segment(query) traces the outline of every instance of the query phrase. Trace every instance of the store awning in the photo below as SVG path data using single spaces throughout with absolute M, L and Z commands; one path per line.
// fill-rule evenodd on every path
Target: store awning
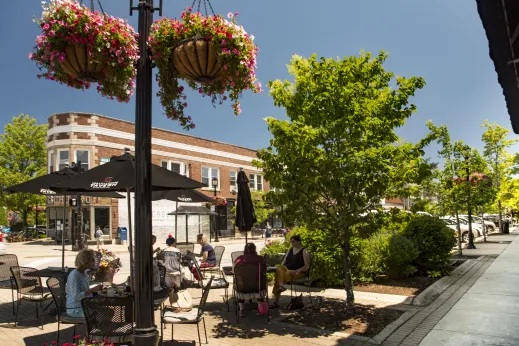
M 479 14 L 483 24 L 489 43 L 489 49 L 490 57 L 493 61 L 498 78 L 498 81 L 502 88 L 512 125 L 514 133 L 519 134 L 519 75 L 518 71 L 519 67 L 519 1 L 515 0 L 476 0 Z

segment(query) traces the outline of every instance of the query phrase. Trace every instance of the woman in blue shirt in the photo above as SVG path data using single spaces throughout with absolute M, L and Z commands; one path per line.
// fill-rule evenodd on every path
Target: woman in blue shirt
M 201 245 L 201 252 L 199 256 L 200 257 L 202 257 L 200 265 L 200 268 L 214 267 L 216 264 L 216 255 L 213 247 L 209 244 L 207 240 L 207 236 L 203 234 L 198 234 L 197 237 L 197 243 Z
M 100 291 L 103 285 L 99 285 L 89 289 L 89 283 L 87 270 L 93 268 L 95 264 L 95 252 L 91 249 L 83 249 L 78 254 L 75 261 L 76 268 L 71 272 L 67 279 L 66 288 L 66 307 L 68 315 L 74 317 L 84 317 L 83 310 L 81 304 L 81 300 L 86 297 L 91 297 L 92 293 Z

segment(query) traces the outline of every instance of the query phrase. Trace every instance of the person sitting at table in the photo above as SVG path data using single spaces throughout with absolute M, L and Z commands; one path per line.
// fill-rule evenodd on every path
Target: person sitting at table
M 253 243 L 246 243 L 244 250 L 244 254 L 238 257 L 233 265 L 233 270 L 238 267 L 247 264 L 262 265 L 264 270 L 266 270 L 266 262 L 264 257 L 257 254 L 256 245 Z M 261 292 L 251 293 L 244 293 L 236 292 L 239 304 L 239 314 L 242 318 L 244 315 L 244 301 L 246 300 L 257 299 L 258 301 L 262 301 L 264 296 L 266 296 L 266 293 L 263 289 Z
M 75 261 L 76 268 L 68 276 L 65 290 L 66 296 L 66 304 L 67 314 L 72 317 L 84 317 L 83 310 L 81 304 L 81 300 L 86 297 L 92 297 L 93 293 L 98 292 L 102 289 L 102 285 L 98 285 L 92 288 L 89 288 L 89 284 L 88 275 L 86 271 L 94 267 L 95 263 L 95 252 L 91 249 L 83 249 L 78 254 Z
M 181 263 L 181 252 L 176 246 L 176 241 L 171 234 L 167 237 L 166 243 L 168 247 L 162 251 L 164 255 L 164 266 L 166 269 L 166 273 L 165 284 L 173 291 L 180 288 L 184 275 L 184 269 Z M 172 297 L 170 294 L 170 302 L 172 302 Z
M 285 256 L 281 264 L 276 266 L 275 280 L 272 294 L 273 293 L 275 297 L 274 303 L 270 306 L 273 308 L 279 307 L 280 294 L 286 290 L 284 284 L 297 279 L 303 278 L 310 265 L 310 257 L 305 247 L 302 247 L 300 235 L 292 235 L 290 241 L 292 246 Z
M 201 245 L 201 251 L 199 256 L 198 254 L 198 257 L 202 257 L 201 262 L 199 267 L 202 268 L 212 267 L 216 266 L 216 255 L 213 247 L 209 244 L 207 240 L 207 236 L 203 234 L 198 234 L 197 237 L 197 243 Z
M 154 235 L 151 236 L 152 248 L 152 253 L 153 255 L 160 252 L 161 251 L 160 247 L 154 248 L 153 247 L 156 243 L 157 239 L 158 238 Z

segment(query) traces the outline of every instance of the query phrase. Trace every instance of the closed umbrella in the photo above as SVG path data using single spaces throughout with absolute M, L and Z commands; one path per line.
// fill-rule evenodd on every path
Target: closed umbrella
M 112 157 L 109 162 L 91 169 L 76 177 L 65 186 L 54 186 L 56 187 L 78 192 L 89 191 L 123 191 L 127 192 L 128 210 L 129 241 L 130 251 L 130 276 L 133 277 L 133 253 L 130 192 L 135 188 L 136 180 L 136 176 L 135 157 L 127 152 L 122 155 Z M 151 174 L 152 190 L 194 189 L 203 187 L 206 185 L 197 181 L 156 165 L 152 165 Z
M 236 204 L 236 210 L 235 225 L 239 230 L 241 232 L 245 232 L 245 238 L 247 244 L 247 232 L 249 232 L 257 220 L 255 214 L 250 191 L 249 184 L 249 180 L 246 175 L 244 171 L 240 170 L 238 174 L 237 179 L 238 192 Z
M 189 203 L 205 203 L 203 202 L 212 203 L 213 199 L 206 195 L 196 190 L 168 190 L 166 191 L 153 191 L 152 196 L 152 201 L 161 200 L 168 200 L 176 202 L 176 209 L 178 209 L 178 202 Z M 177 224 L 178 216 L 179 215 L 175 214 L 175 240 L 177 237 Z M 200 213 L 199 216 L 199 226 L 200 224 Z M 187 214 L 186 216 L 186 226 L 187 224 Z M 186 244 L 187 242 L 187 235 L 186 237 Z
M 4 191 L 11 193 L 26 193 L 53 196 L 64 196 L 64 203 L 63 207 L 64 213 L 63 219 L 62 242 L 62 269 L 64 269 L 64 256 L 65 252 L 64 248 L 65 240 L 65 230 L 67 210 L 67 196 L 69 193 L 63 190 L 53 188 L 53 186 L 59 185 L 66 186 L 71 179 L 81 174 L 67 166 L 59 171 L 53 172 L 13 186 L 5 188 Z M 115 192 L 109 191 L 91 191 L 82 193 L 87 196 L 98 197 L 120 198 L 124 198 L 123 196 Z

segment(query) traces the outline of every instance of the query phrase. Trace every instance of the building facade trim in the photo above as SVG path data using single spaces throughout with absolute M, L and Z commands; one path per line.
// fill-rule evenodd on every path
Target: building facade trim
M 134 133 L 125 132 L 99 127 L 94 127 L 87 125 L 63 125 L 61 126 L 56 126 L 49 129 L 47 133 L 48 136 L 56 135 L 60 133 L 86 133 L 92 135 L 102 135 L 134 141 L 135 137 Z M 213 149 L 205 148 L 156 138 L 152 138 L 152 143 L 153 144 L 175 149 L 179 149 L 211 155 L 223 157 L 242 161 L 251 162 L 255 158 L 248 156 L 240 155 Z
M 91 146 L 111 148 L 116 149 L 120 149 L 121 153 L 125 148 L 129 148 L 134 153 L 134 147 L 122 144 L 113 143 L 93 140 L 69 139 L 63 139 L 61 140 L 54 140 L 50 142 L 47 142 L 47 147 L 50 148 L 75 145 L 80 146 Z M 167 157 L 210 164 L 218 165 L 237 168 L 241 168 L 252 171 L 262 171 L 259 168 L 251 166 L 215 160 L 193 156 L 179 154 L 156 150 L 152 150 L 152 154 Z

